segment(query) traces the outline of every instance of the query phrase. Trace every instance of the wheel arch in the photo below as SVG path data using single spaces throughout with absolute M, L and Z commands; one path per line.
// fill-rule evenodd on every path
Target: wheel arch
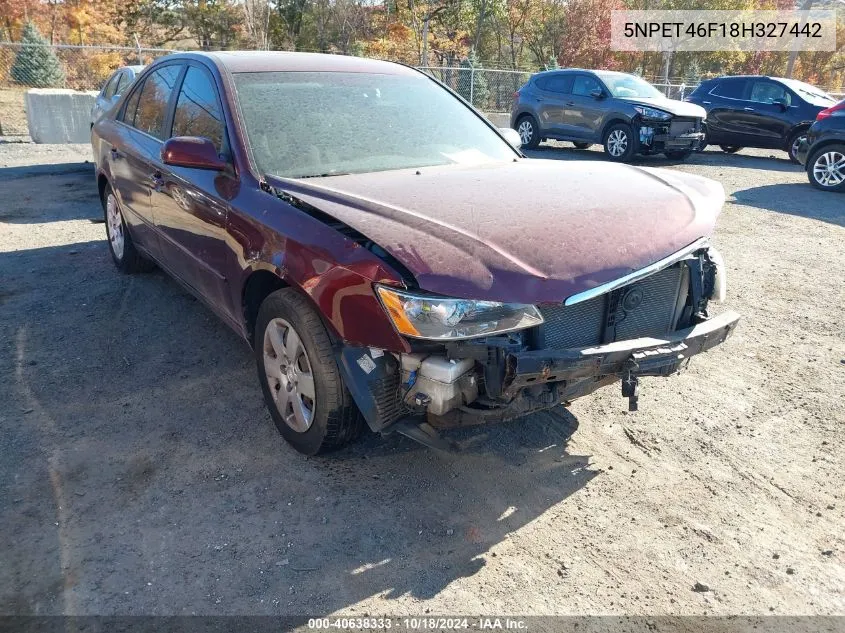
M 250 345 L 254 345 L 255 331 L 255 325 L 260 307 L 267 296 L 278 290 L 291 287 L 289 283 L 283 279 L 273 270 L 261 267 L 253 270 L 246 278 L 243 284 L 241 294 L 241 307 L 245 334 Z
M 787 151 L 789 150 L 792 138 L 797 134 L 802 133 L 806 133 L 813 123 L 804 121 L 793 126 L 789 131 L 784 141 L 784 147 Z
M 805 170 L 809 170 L 812 165 L 812 158 L 821 150 L 833 145 L 837 145 L 845 148 L 845 138 L 834 138 L 836 137 L 821 140 L 817 142 L 810 147 L 807 154 L 807 163 L 805 166 Z
M 632 121 L 620 114 L 614 114 L 606 121 L 602 129 L 600 140 L 601 144 L 605 142 L 610 129 L 615 124 L 620 124 L 632 125 Z

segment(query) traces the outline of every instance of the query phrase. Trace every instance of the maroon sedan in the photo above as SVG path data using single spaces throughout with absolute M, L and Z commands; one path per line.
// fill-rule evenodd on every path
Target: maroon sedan
M 739 316 L 729 311 L 710 318 L 707 302 L 725 297 L 725 268 L 717 252 L 707 244 L 725 196 L 720 184 L 692 175 L 603 163 L 528 159 L 478 112 L 433 78 L 403 65 L 348 57 L 293 53 L 227 53 L 170 55 L 149 66 L 117 104 L 92 128 L 97 178 L 114 263 L 129 274 L 159 265 L 202 300 L 252 345 L 266 402 L 281 433 L 298 450 L 309 455 L 351 441 L 366 423 L 374 432 L 397 430 L 432 445 L 443 445 L 434 428 L 514 418 L 569 401 L 622 379 L 622 393 L 635 409 L 639 377 L 669 375 L 684 367 L 690 357 L 723 342 L 736 326 Z

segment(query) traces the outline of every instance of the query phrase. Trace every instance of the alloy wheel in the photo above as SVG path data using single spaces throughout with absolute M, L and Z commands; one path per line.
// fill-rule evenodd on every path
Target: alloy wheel
M 819 184 L 825 187 L 835 187 L 845 182 L 845 154 L 838 151 L 832 150 L 819 155 L 816 160 L 813 166 L 813 177 Z
M 530 120 L 526 119 L 518 125 L 517 131 L 519 134 L 523 145 L 528 145 L 533 137 L 534 133 L 533 125 Z
M 628 146 L 628 135 L 623 130 L 615 129 L 609 135 L 607 141 L 607 149 L 610 154 L 615 157 L 619 157 L 624 154 Z
M 117 260 L 122 260 L 124 253 L 124 245 L 125 241 L 122 217 L 116 198 L 113 193 L 109 193 L 107 199 L 106 207 L 107 231 L 110 246 L 114 255 Z
M 275 404 L 281 416 L 287 425 L 298 433 L 305 433 L 311 426 L 314 418 L 315 402 L 315 388 L 314 377 L 309 360 L 300 336 L 289 322 L 281 318 L 275 318 L 269 322 L 265 330 L 263 341 L 263 355 L 265 375 Z
M 790 149 L 790 156 L 797 160 L 797 153 L 801 144 L 807 137 L 806 135 L 799 135 L 793 142 Z

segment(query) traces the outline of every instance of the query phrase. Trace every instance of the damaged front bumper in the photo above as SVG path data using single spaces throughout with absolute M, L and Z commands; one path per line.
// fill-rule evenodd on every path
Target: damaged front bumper
M 507 356 L 506 374 L 503 383 L 503 395 L 512 399 L 527 388 L 550 383 L 563 382 L 588 388 L 590 382 L 605 383 L 623 378 L 623 395 L 636 399 L 636 380 L 644 376 L 667 376 L 679 371 L 692 356 L 706 351 L 724 342 L 734 330 L 740 318 L 736 312 L 728 311 L 689 328 L 671 333 L 661 338 L 641 338 L 614 342 L 598 346 L 576 349 L 527 351 L 512 353 Z

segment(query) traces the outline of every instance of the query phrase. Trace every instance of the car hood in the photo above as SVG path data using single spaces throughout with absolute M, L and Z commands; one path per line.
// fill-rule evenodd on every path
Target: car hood
M 625 97 L 619 99 L 635 105 L 639 104 L 663 110 L 676 116 L 697 118 L 706 119 L 706 112 L 704 108 L 698 105 L 692 103 L 665 98 L 643 98 Z
M 348 225 L 383 248 L 413 274 L 420 288 L 434 293 L 465 298 L 531 303 L 558 302 L 572 295 L 616 279 L 659 260 L 710 234 L 724 201 L 724 190 L 719 183 L 701 177 L 661 170 L 590 161 L 566 162 L 536 159 L 518 159 L 513 162 L 470 167 L 456 165 L 296 180 L 268 177 L 271 185 Z

